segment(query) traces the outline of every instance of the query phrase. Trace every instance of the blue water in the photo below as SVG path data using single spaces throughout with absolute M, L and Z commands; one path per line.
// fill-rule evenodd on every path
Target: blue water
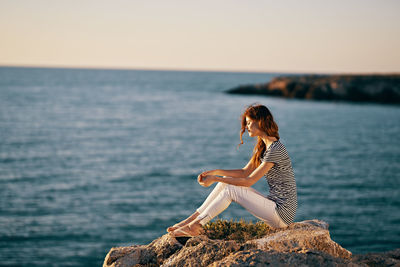
M 239 168 L 245 165 L 251 154 L 253 142 L 248 136 L 238 150 L 239 117 L 246 105 L 256 102 L 267 105 L 274 114 L 280 128 L 281 137 L 291 156 L 298 186 L 299 206 L 296 221 L 318 218 L 330 223 L 331 238 L 354 253 L 389 250 L 400 247 L 400 108 L 396 106 L 292 100 L 254 96 L 225 95 L 224 90 L 242 84 L 266 82 L 277 74 L 269 73 L 245 73 L 109 70 L 4 68 L 0 69 L 0 265 L 16 266 L 100 266 L 110 247 L 147 243 L 165 233 L 165 228 L 184 218 L 197 208 L 212 188 L 203 188 L 196 183 L 196 176 L 202 171 L 217 168 Z M 220 217 L 228 219 L 256 220 L 237 204 L 232 204 Z M 262 178 L 254 187 L 266 194 L 269 188 Z

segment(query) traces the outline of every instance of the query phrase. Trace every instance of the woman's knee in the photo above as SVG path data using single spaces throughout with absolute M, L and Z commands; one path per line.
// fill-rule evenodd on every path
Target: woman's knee
M 232 192 L 237 191 L 239 187 L 234 185 L 224 183 L 220 182 L 219 181 L 217 187 L 222 191 L 220 192 L 225 192 L 229 194 L 232 194 Z
M 222 188 L 222 189 L 226 187 L 228 185 L 226 183 L 218 182 L 216 186 L 216 188 L 219 187 L 217 188 Z
M 238 197 L 240 193 L 239 194 L 240 187 L 238 186 L 227 184 L 226 185 L 223 191 L 232 201 L 236 202 L 238 201 Z

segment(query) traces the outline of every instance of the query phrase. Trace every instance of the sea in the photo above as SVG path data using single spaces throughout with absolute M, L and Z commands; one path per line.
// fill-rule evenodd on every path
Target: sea
M 254 140 L 245 135 L 243 145 L 239 146 L 240 116 L 247 106 L 254 103 L 264 104 L 271 110 L 278 124 L 281 140 L 285 145 L 291 158 L 297 184 L 299 205 L 295 221 L 318 219 L 328 222 L 331 238 L 345 248 L 356 254 L 387 251 L 400 247 L 400 107 L 393 105 L 319 101 L 226 94 L 226 90 L 240 85 L 264 83 L 279 75 L 298 75 L 289 73 L 268 73 L 132 70 L 80 69 L 0 67 L 0 266 L 101 266 L 107 253 L 112 247 L 146 244 L 166 233 L 166 228 L 190 215 L 202 203 L 213 187 L 205 188 L 197 184 L 197 175 L 203 171 L 214 169 L 236 169 L 244 167 L 251 156 Z M 256 221 L 258 220 L 235 202 L 218 217 L 222 219 Z M 263 177 L 253 186 L 267 196 L 269 187 Z

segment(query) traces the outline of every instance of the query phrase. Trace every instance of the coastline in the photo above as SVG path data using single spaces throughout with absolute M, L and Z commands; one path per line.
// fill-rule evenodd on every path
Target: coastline
M 375 74 L 355 75 L 351 74 L 337 75 L 323 75 L 311 74 L 309 75 L 297 75 L 277 76 L 267 83 L 257 84 L 241 85 L 227 90 L 226 93 L 233 94 L 273 96 L 287 98 L 306 99 L 336 101 L 363 102 L 368 102 L 386 104 L 400 104 L 400 74 Z

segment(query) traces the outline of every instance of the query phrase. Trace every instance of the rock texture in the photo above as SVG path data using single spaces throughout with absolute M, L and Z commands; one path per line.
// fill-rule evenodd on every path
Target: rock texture
M 400 265 L 400 248 L 394 250 L 386 252 L 380 253 L 371 253 L 360 255 L 355 255 L 354 254 L 353 261 L 358 262 L 361 266 L 361 264 L 365 264 L 367 266 L 395 266 L 399 267 Z
M 400 104 L 400 74 L 394 74 L 392 75 L 298 75 L 277 77 L 273 79 L 268 83 L 252 85 L 243 85 L 226 91 L 232 94 L 255 94 L 293 98 L 323 100 L 338 100 L 358 102 L 372 102 L 394 104 Z
M 330 239 L 328 226 L 324 221 L 312 220 L 295 223 L 286 229 L 281 230 L 262 238 L 241 243 L 233 240 L 212 240 L 204 235 L 189 239 L 184 245 L 180 243 L 174 238 L 167 234 L 146 245 L 135 245 L 127 247 L 111 248 L 104 261 L 103 267 L 160 266 L 263 266 L 267 265 L 278 266 L 393 266 L 400 265 L 400 249 L 385 253 L 370 254 L 353 256 L 353 254 Z

